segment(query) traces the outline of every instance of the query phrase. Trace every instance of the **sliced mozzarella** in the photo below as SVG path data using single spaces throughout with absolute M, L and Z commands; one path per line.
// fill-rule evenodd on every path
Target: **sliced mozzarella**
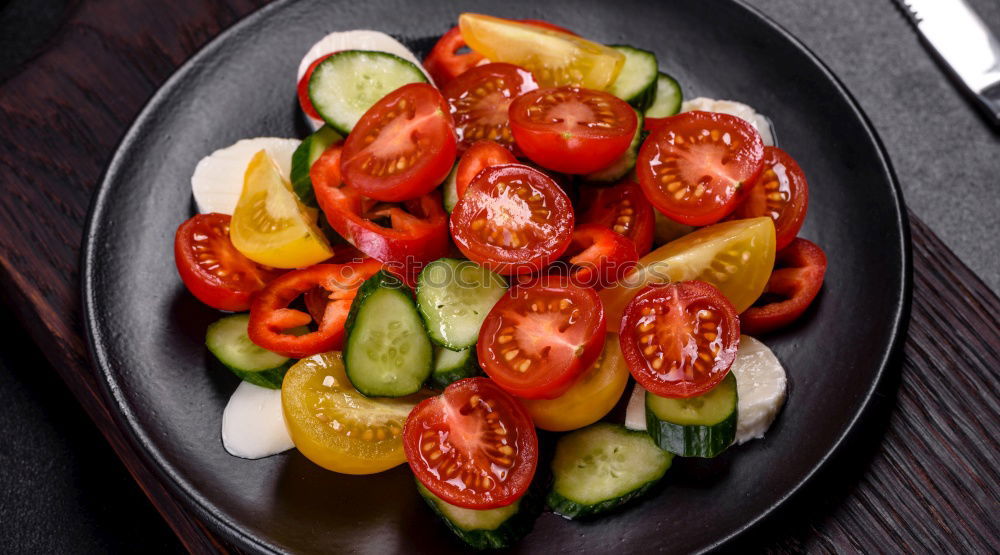
M 645 411 L 645 396 L 646 390 L 636 382 L 627 406 L 625 425 L 627 429 L 646 431 L 647 425 Z
M 428 81 L 433 84 L 433 81 L 414 54 L 404 45 L 392 37 L 382 32 L 370 30 L 353 30 L 330 33 L 314 44 L 302 59 L 299 66 L 296 79 L 296 84 L 301 80 L 309 66 L 316 60 L 325 55 L 336 52 L 347 50 L 362 50 L 384 52 L 398 56 L 414 64 L 423 71 Z M 323 125 L 324 121 L 306 115 L 308 121 L 315 130 Z
M 740 445 L 751 439 L 763 437 L 785 401 L 787 381 L 784 369 L 772 351 L 763 343 L 749 336 L 742 335 L 736 358 L 731 368 L 737 380 L 738 406 L 737 429 L 735 442 Z M 638 430 L 646 430 L 645 408 L 645 389 L 636 383 L 626 410 L 626 428 Z
M 257 459 L 280 453 L 294 446 L 285 425 L 281 401 L 281 391 L 261 387 L 242 381 L 229 401 L 224 411 L 222 422 L 222 438 L 224 447 L 231 455 L 247 459 Z
M 738 117 L 750 123 L 760 134 L 765 145 L 775 146 L 773 129 L 769 119 L 757 113 L 752 107 L 739 102 L 727 100 L 720 100 L 702 97 L 682 102 L 681 112 L 700 111 L 723 113 Z
M 749 336 L 742 335 L 736 359 L 731 369 L 737 379 L 738 405 L 738 419 L 735 443 L 741 444 L 751 439 L 762 438 L 780 410 L 786 398 L 787 382 L 785 370 L 773 352 L 763 343 Z
M 296 139 L 263 137 L 241 140 L 231 146 L 218 150 L 203 158 L 197 165 L 191 178 L 192 190 L 199 213 L 214 212 L 231 215 L 235 208 L 243 188 L 244 175 L 251 158 L 261 150 L 267 150 L 269 154 L 277 163 L 284 178 L 289 180 L 292 155 L 301 142 Z

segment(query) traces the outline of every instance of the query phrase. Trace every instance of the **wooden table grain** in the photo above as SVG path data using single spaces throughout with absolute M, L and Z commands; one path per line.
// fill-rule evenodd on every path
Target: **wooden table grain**
M 188 57 L 219 32 L 264 2 L 260 0 L 174 0 L 170 2 L 103 1 L 74 3 L 67 20 L 28 64 L 0 85 L 0 178 L 6 194 L 0 196 L 0 279 L 23 322 L 48 359 L 185 546 L 192 552 L 222 551 L 227 548 L 166 490 L 156 473 L 128 441 L 102 401 L 85 346 L 78 289 L 78 259 L 87 209 L 102 171 L 122 134 L 157 87 Z M 914 274 L 912 315 L 906 343 L 858 430 L 819 476 L 784 508 L 728 548 L 733 550 L 816 551 L 996 552 L 1000 544 L 1000 300 L 952 254 L 920 219 L 911 214 Z

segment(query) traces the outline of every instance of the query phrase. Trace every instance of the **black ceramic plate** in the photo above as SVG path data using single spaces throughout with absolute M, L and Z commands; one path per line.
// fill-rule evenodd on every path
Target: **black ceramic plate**
M 516 0 L 444 2 L 302 0 L 268 5 L 219 37 L 181 68 L 153 98 L 125 137 L 104 177 L 86 234 L 83 293 L 93 355 L 119 419 L 178 496 L 214 529 L 239 547 L 252 551 L 440 552 L 461 549 L 418 498 L 406 466 L 370 477 L 343 476 L 319 469 L 295 451 L 255 462 L 228 456 L 220 442 L 220 416 L 237 379 L 210 361 L 203 344 L 205 327 L 219 316 L 187 294 L 174 269 L 171 247 L 175 228 L 192 214 L 189 177 L 201 156 L 248 136 L 304 136 L 293 83 L 300 56 L 328 31 L 371 27 L 395 35 L 422 54 L 453 24 L 459 11 L 479 11 L 507 17 L 548 19 L 602 43 L 625 43 L 656 51 L 663 69 L 678 78 L 688 98 L 701 95 L 745 101 L 773 119 L 781 145 L 797 159 L 811 180 L 810 211 L 802 234 L 826 248 L 830 263 L 824 289 L 814 307 L 794 329 L 765 338 L 789 371 L 790 391 L 787 405 L 765 439 L 733 449 L 714 461 L 677 460 L 659 492 L 626 510 L 591 523 L 568 522 L 547 512 L 517 548 L 524 551 L 629 552 L 654 548 L 684 552 L 720 545 L 769 513 L 813 475 L 856 423 L 898 342 L 909 296 L 909 246 L 901 197 L 885 153 L 865 116 L 835 77 L 795 39 L 753 10 L 730 1 L 598 2 Z

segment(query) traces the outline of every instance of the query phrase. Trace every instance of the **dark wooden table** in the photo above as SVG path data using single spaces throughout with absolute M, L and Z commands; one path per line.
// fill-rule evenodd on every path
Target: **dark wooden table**
M 32 61 L 0 85 L 0 175 L 6 194 L 0 196 L 0 278 L 22 323 L 150 499 L 189 550 L 199 552 L 225 549 L 166 489 L 116 425 L 100 397 L 83 338 L 77 276 L 81 234 L 92 192 L 121 135 L 152 93 L 191 54 L 226 27 L 261 4 L 260 0 L 176 0 L 160 3 L 107 0 L 69 4 L 71 9 Z M 1000 300 L 912 213 L 914 276 L 912 319 L 904 348 L 857 433 L 815 481 L 776 515 L 741 539 L 732 549 L 985 552 L 1000 550 L 1000 373 Z

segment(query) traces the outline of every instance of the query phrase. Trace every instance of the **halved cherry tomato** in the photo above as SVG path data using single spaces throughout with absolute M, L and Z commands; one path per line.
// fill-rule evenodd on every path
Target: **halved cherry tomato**
M 343 264 L 319 264 L 306 268 L 289 272 L 272 281 L 254 299 L 251 305 L 248 335 L 252 342 L 261 347 L 291 358 L 301 358 L 340 348 L 344 335 L 344 325 L 352 302 L 361 284 L 382 268 L 382 263 L 370 259 L 362 262 Z M 317 321 L 318 329 L 302 335 L 294 335 L 284 332 L 291 329 L 309 324 L 312 319 L 309 314 L 288 307 L 295 299 L 319 286 L 327 292 L 328 300 L 321 320 Z
M 574 269 L 571 275 L 574 284 L 599 290 L 616 283 L 635 268 L 638 258 L 635 246 L 629 239 L 599 224 L 585 224 L 577 227 L 574 231 L 571 243 L 565 254 Z
M 649 252 L 652 246 L 655 229 L 655 215 L 652 207 L 646 199 L 638 185 L 628 180 L 609 188 L 588 188 L 581 191 L 581 198 L 586 198 L 589 202 L 588 207 L 580 219 L 580 223 L 594 223 L 603 225 L 633 241 L 638 255 L 643 256 Z
M 633 376 L 641 386 L 659 397 L 688 398 L 708 391 L 724 378 L 735 359 L 740 333 L 739 319 L 733 305 L 712 285 L 698 281 L 650 285 L 638 294 L 626 308 L 619 335 L 623 354 Z
M 384 263 L 396 273 L 407 279 L 415 277 L 424 264 L 447 255 L 451 249 L 448 232 L 448 215 L 443 209 L 439 193 L 435 191 L 416 199 L 397 204 L 381 203 L 366 197 L 340 180 L 339 161 L 341 151 L 339 145 L 332 145 L 313 165 L 310 172 L 317 201 L 334 230 L 362 252 Z
M 414 199 L 428 193 L 440 184 L 451 170 L 456 154 L 456 142 L 448 105 L 438 91 L 431 85 L 424 83 L 412 83 L 399 88 L 382 98 L 363 115 L 346 139 L 343 148 L 341 167 L 344 181 L 366 196 L 379 200 L 393 202 Z
M 531 283 L 514 287 L 495 304 L 483 322 L 477 344 L 478 359 L 486 373 L 503 389 L 517 396 L 530 399 L 553 399 L 565 393 L 577 377 L 593 363 L 603 348 L 606 321 L 600 298 L 592 288 L 576 286 L 557 276 L 542 276 Z
M 511 103 L 509 110 L 510 125 L 517 145 L 528 158 L 546 168 L 568 174 L 583 174 L 595 172 L 609 165 L 624 153 L 633 139 L 638 122 L 635 112 L 627 103 L 607 92 L 571 87 L 536 89 L 520 96 Z
M 763 142 L 758 132 L 745 120 L 727 114 L 693 111 L 670 117 L 646 139 L 639 151 L 636 173 L 643 191 L 656 208 L 675 221 L 694 226 L 708 225 L 719 221 L 731 212 L 742 199 L 763 168 Z
M 182 281 L 190 292 L 203 303 L 218 310 L 235 311 L 244 311 L 249 308 L 252 296 L 265 287 L 267 283 L 281 275 L 282 271 L 257 264 L 235 249 L 229 237 L 230 215 L 211 213 L 196 215 L 179 226 L 175 235 L 174 253 L 176 265 Z
M 643 127 L 644 131 L 651 132 L 655 131 L 663 126 L 669 117 L 656 118 L 654 117 L 646 117 L 643 121 Z
M 529 415 L 517 401 L 487 378 L 478 377 L 465 379 L 449 385 L 441 395 L 426 400 L 417 405 L 407 418 L 403 431 L 403 444 L 407 460 L 415 476 L 430 491 L 448 503 L 470 509 L 489 509 L 507 506 L 522 496 L 530 485 L 537 467 L 538 451 L 537 436 Z
M 457 165 L 455 178 L 457 197 L 462 198 L 470 182 L 486 167 L 497 165 L 518 163 L 517 159 L 508 149 L 493 141 L 484 140 L 476 142 L 461 156 Z
M 817 245 L 803 238 L 795 238 L 788 246 L 777 253 L 775 268 L 767 284 L 762 300 L 764 304 L 752 306 L 740 315 L 741 325 L 744 333 L 754 335 L 768 332 L 787 325 L 801 316 L 819 293 L 824 279 L 827 261 L 824 251 Z
M 618 336 L 614 333 L 608 333 L 602 352 L 589 369 L 582 373 L 564 394 L 552 400 L 536 400 L 524 399 L 520 400 L 531 416 L 536 426 L 543 429 L 553 431 L 566 431 L 581 428 L 599 420 L 611 411 L 621 397 L 628 382 L 629 372 L 621 352 Z
M 437 42 L 423 62 L 425 68 L 438 86 L 443 88 L 453 79 L 484 61 L 484 57 L 468 48 L 457 25 L 444 34 Z M 564 28 L 541 20 L 531 19 L 522 19 L 521 22 L 538 27 L 566 33 L 575 36 L 576 34 Z
M 803 225 L 808 203 L 808 186 L 804 173 L 792 157 L 778 147 L 764 146 L 764 168 L 760 176 L 750 190 L 746 198 L 734 211 L 730 216 L 735 219 L 768 216 L 774 220 L 776 231 L 776 247 L 779 251 L 791 243 Z
M 574 214 L 569 198 L 553 180 L 541 171 L 521 164 L 509 164 L 489 167 L 481 171 L 469 186 L 454 208 L 450 221 L 452 235 L 457 246 L 469 258 L 500 274 L 509 275 L 539 271 L 565 251 L 572 237 Z
M 336 52 L 333 52 L 322 56 L 317 59 L 310 64 L 297 85 L 297 94 L 300 105 L 303 111 L 309 116 L 318 120 L 322 119 L 318 112 L 312 104 L 309 94 L 309 81 L 316 67 L 324 60 Z
M 478 140 L 496 141 L 511 149 L 515 146 L 508 121 L 508 108 L 515 97 L 538 88 L 531 73 L 514 65 L 503 63 L 491 63 L 469 69 L 442 88 L 442 93 L 448 102 L 455 125 L 459 152 L 463 151 Z

